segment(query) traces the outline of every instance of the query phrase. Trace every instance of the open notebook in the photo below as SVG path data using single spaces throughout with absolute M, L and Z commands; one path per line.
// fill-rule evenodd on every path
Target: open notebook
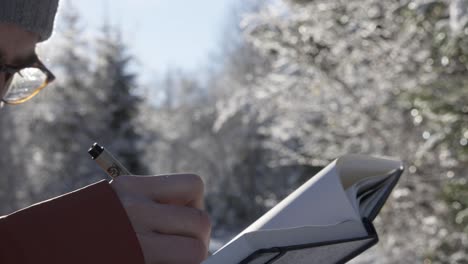
M 377 158 L 359 155 L 346 155 L 334 161 L 287 197 L 210 257 L 202 264 L 235 264 L 240 263 L 261 264 L 268 263 L 309 264 L 344 263 L 361 253 L 376 243 L 378 239 L 372 223 L 396 184 L 403 170 L 401 161 L 383 158 Z

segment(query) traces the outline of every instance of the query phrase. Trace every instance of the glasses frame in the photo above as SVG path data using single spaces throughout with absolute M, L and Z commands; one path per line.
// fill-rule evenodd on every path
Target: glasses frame
M 29 96 L 16 100 L 5 100 L 5 98 L 1 98 L 1 102 L 7 104 L 12 105 L 16 105 L 21 104 L 29 100 L 35 96 L 46 87 L 55 80 L 55 76 L 40 60 L 36 55 L 32 63 L 26 66 L 14 66 L 5 64 L 1 65 L 0 63 L 0 73 L 6 73 L 7 75 L 5 86 L 7 89 L 7 94 L 12 80 L 14 75 L 20 71 L 26 68 L 35 68 L 40 70 L 46 75 L 46 79 L 43 84 L 36 88 Z

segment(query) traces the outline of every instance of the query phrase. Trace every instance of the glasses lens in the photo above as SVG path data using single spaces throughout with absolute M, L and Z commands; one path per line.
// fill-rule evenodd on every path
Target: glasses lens
M 21 100 L 30 96 L 36 92 L 36 90 L 44 85 L 47 79 L 47 75 L 41 70 L 37 68 L 25 68 L 18 72 L 13 75 L 10 79 L 7 93 L 4 98 L 4 101 L 9 102 L 13 102 Z

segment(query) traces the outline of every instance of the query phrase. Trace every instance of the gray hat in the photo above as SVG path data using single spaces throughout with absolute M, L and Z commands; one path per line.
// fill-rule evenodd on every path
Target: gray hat
M 40 41 L 45 41 L 50 37 L 52 33 L 55 15 L 58 7 L 58 0 L 0 0 L 0 23 L 6 23 L 15 24 L 23 28 L 28 31 L 36 33 L 40 36 Z

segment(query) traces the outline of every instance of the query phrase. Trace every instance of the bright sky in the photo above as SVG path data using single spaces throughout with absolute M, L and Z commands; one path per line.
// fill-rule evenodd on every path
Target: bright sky
M 188 71 L 194 71 L 205 62 L 210 53 L 216 50 L 219 46 L 221 33 L 227 22 L 235 0 L 201 0 L 195 1 L 185 0 L 80 0 L 72 2 L 79 10 L 87 27 L 95 29 L 103 24 L 104 17 L 108 16 L 112 24 L 118 24 L 122 26 L 124 33 L 124 38 L 130 45 L 133 53 L 145 67 L 145 79 L 151 79 L 150 75 L 163 72 L 169 67 L 178 67 Z

